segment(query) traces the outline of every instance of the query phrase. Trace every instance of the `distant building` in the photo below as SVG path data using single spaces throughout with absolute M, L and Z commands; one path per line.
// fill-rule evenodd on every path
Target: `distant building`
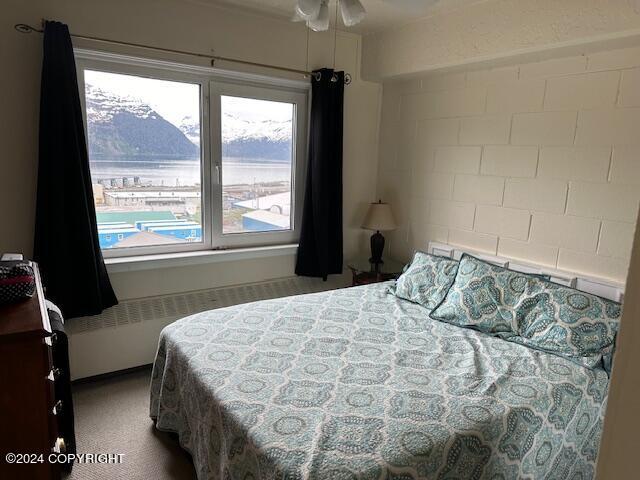
M 103 224 L 115 222 L 125 222 L 133 225 L 140 221 L 164 221 L 166 220 L 175 221 L 176 217 L 171 212 L 166 210 L 162 211 L 140 210 L 128 210 L 124 211 L 100 211 L 96 212 L 96 219 L 99 224 Z
M 135 234 L 139 233 L 139 230 L 131 226 L 120 228 L 117 227 L 111 228 L 106 227 L 102 228 L 99 225 L 98 232 L 98 237 L 101 248 L 111 248 L 119 242 Z
M 185 242 L 185 240 L 145 231 L 143 232 L 139 232 L 125 238 L 114 246 L 119 248 L 128 247 L 133 247 L 148 246 L 181 243 Z
M 156 227 L 171 226 L 175 225 L 180 226 L 199 226 L 200 224 L 196 222 L 187 221 L 183 220 L 166 220 L 164 221 L 145 221 L 135 222 L 135 226 L 138 230 L 143 231 L 147 230 L 152 227 Z
M 290 219 L 289 215 L 283 215 L 266 210 L 253 210 L 242 215 L 242 226 L 244 231 L 264 231 L 285 230 L 290 228 Z
M 97 205 L 104 205 L 105 201 L 104 198 L 104 186 L 101 184 L 93 184 L 92 186 L 93 190 L 94 204 Z
M 202 237 L 202 230 L 201 226 L 197 224 L 193 225 L 184 225 L 174 224 L 176 225 L 164 226 L 147 227 L 146 231 L 167 236 L 170 236 L 179 239 L 191 242 L 200 241 Z
M 290 216 L 291 196 L 291 192 L 284 192 L 280 193 L 258 197 L 254 199 L 238 201 L 233 203 L 234 207 L 243 208 L 249 210 L 265 210 L 280 214 L 281 215 Z
M 201 203 L 201 192 L 197 190 L 183 191 L 150 191 L 144 190 L 136 191 L 108 190 L 104 192 L 104 201 L 107 206 L 123 207 L 132 208 L 130 207 L 147 208 L 152 210 L 159 209 L 169 209 L 173 211 L 182 211 L 194 214 Z

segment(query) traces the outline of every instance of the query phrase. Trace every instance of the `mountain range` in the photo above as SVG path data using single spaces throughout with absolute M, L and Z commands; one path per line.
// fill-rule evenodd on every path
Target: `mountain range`
M 115 94 L 87 84 L 86 89 L 86 104 L 89 154 L 92 159 L 132 158 L 138 161 L 142 158 L 189 158 L 198 157 L 200 150 L 200 120 L 185 116 L 176 126 L 166 119 L 149 105 L 140 100 Z M 290 161 L 291 155 L 292 121 L 274 121 L 252 122 L 230 114 L 225 114 L 222 119 L 222 157 L 233 157 L 237 159 L 257 159 L 277 161 Z

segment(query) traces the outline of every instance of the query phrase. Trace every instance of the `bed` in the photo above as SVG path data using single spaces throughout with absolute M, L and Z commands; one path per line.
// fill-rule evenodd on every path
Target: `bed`
M 387 283 L 383 283 L 258 302 L 209 311 L 184 318 L 165 328 L 161 334 L 151 382 L 151 415 L 158 429 L 176 433 L 182 447 L 191 453 L 199 479 L 433 479 L 593 478 L 607 394 L 608 374 L 603 369 L 582 367 L 568 359 L 472 330 L 429 319 L 427 308 L 390 295 Z

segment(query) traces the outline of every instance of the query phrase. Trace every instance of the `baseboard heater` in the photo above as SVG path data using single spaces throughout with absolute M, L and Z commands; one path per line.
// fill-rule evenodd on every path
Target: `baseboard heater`
M 349 285 L 346 276 L 335 276 L 326 281 L 302 277 L 290 277 L 261 282 L 230 286 L 168 295 L 126 300 L 96 316 L 75 318 L 68 321 L 66 327 L 69 337 L 69 348 L 71 367 L 71 378 L 74 380 L 132 368 L 153 362 L 160 331 L 167 325 L 183 317 L 208 310 L 255 301 L 340 288 Z

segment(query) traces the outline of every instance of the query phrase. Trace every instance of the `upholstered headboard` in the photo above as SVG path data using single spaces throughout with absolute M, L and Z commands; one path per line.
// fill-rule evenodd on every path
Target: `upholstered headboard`
M 624 285 L 607 279 L 589 276 L 579 273 L 555 269 L 505 257 L 492 255 L 465 248 L 437 242 L 429 242 L 427 253 L 453 258 L 459 260 L 463 254 L 467 253 L 490 263 L 513 270 L 522 272 L 549 275 L 553 282 L 568 286 L 612 300 L 622 302 L 624 295 Z

